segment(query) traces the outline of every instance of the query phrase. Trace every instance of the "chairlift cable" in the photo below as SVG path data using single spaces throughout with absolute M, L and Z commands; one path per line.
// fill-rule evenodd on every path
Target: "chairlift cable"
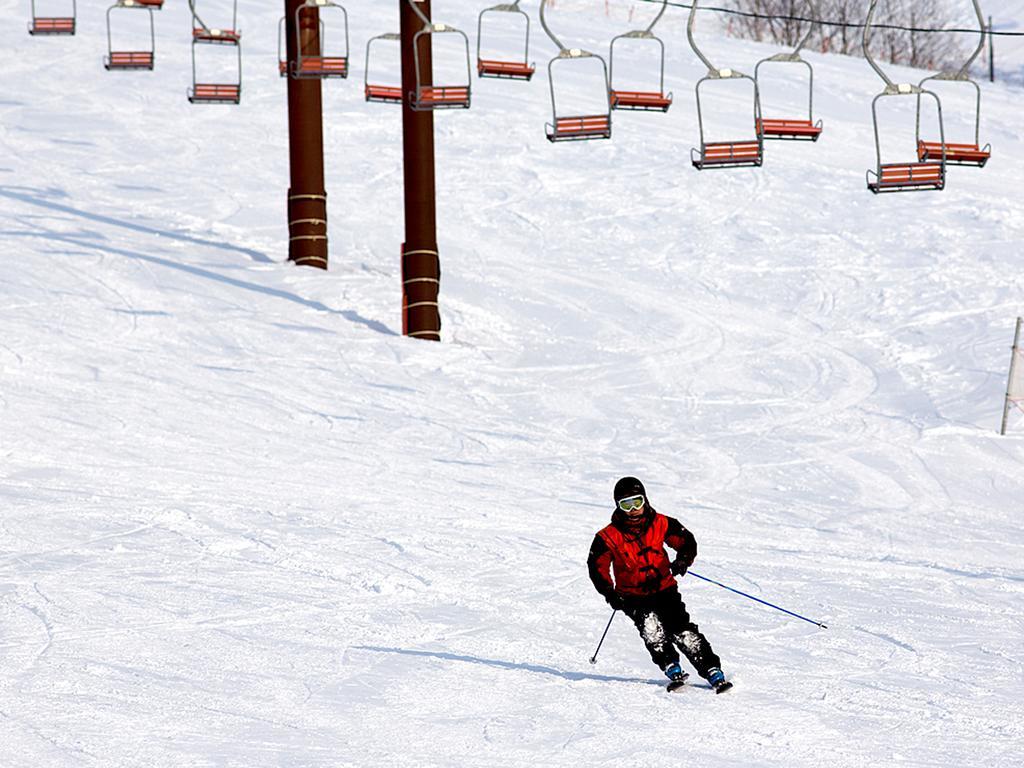
M 714 6 L 701 6 L 702 9 L 730 15 L 769 20 L 808 22 L 826 26 L 856 29 L 861 29 L 865 27 L 865 23 L 860 23 L 826 20 L 797 15 L 777 14 L 766 14 Z M 952 33 L 977 34 L 979 30 L 974 28 L 931 28 L 911 27 L 894 24 L 872 24 L 872 29 L 882 29 L 920 33 Z M 1002 31 L 984 29 L 984 23 L 982 23 L 983 32 L 987 35 L 1010 37 L 1024 37 L 1024 32 Z M 691 4 L 669 1 L 668 5 L 684 9 L 691 9 Z M 641 2 L 650 3 L 662 2 L 662 0 L 640 0 Z

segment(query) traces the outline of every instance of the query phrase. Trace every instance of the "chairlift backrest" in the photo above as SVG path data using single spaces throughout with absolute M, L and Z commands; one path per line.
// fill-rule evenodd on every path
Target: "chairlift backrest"
M 608 66 L 603 57 L 580 48 L 568 48 L 552 31 L 547 23 L 545 11 L 548 0 L 542 0 L 540 8 L 540 20 L 542 28 L 558 49 L 557 55 L 550 60 L 548 65 L 549 85 L 552 106 L 553 122 L 549 124 L 548 139 L 553 142 L 567 140 L 606 139 L 611 137 L 611 99 L 610 82 Z M 558 110 L 554 82 L 554 66 L 556 62 L 580 60 L 593 58 L 601 64 L 603 72 L 603 98 L 606 106 L 600 115 L 582 115 L 566 116 L 560 115 Z

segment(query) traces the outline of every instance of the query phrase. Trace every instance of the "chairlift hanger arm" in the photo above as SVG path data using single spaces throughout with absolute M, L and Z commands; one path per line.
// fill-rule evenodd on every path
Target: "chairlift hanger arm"
M 199 24 L 200 28 L 205 32 L 209 33 L 210 29 L 196 12 L 195 5 L 195 0 L 188 0 L 190 11 L 194 22 Z
M 708 71 L 707 77 L 711 79 L 742 78 L 747 76 L 740 72 L 730 69 L 720 69 L 714 66 L 697 45 L 694 37 L 694 33 L 696 13 L 699 5 L 699 0 L 693 0 L 690 10 L 687 25 L 687 37 L 690 45 L 694 52 L 705 65 Z
M 958 79 L 968 79 L 968 72 L 971 66 L 981 53 L 985 44 L 986 27 L 985 20 L 980 5 L 979 0 L 972 0 L 973 4 L 979 24 L 979 41 L 975 50 L 958 72 Z
M 542 0 L 539 10 L 539 17 L 542 28 L 548 36 L 554 43 L 560 52 L 565 52 L 567 48 L 556 35 L 555 35 L 547 24 L 545 11 L 547 3 L 547 0 Z
M 663 0 L 663 5 L 651 23 L 646 28 L 629 31 L 616 36 L 614 40 L 623 39 L 658 39 L 653 32 L 655 27 L 666 11 L 668 4 L 668 0 Z M 650 0 L 653 2 L 657 0 Z
M 433 31 L 444 32 L 446 31 L 457 32 L 461 31 L 454 27 L 441 23 L 432 22 L 418 7 L 416 0 L 407 0 L 410 7 L 421 20 L 426 31 Z
M 869 6 L 862 36 L 862 49 L 865 57 L 869 64 L 884 82 L 886 87 L 886 92 L 899 92 L 899 88 L 895 84 L 882 69 L 875 60 L 870 51 L 870 40 L 872 28 L 872 24 L 878 0 L 870 0 Z
M 809 24 L 806 32 L 792 53 L 792 57 L 799 58 L 800 52 L 808 42 L 815 28 L 819 24 L 818 20 L 818 10 L 813 0 L 806 0 L 811 18 L 816 20 Z

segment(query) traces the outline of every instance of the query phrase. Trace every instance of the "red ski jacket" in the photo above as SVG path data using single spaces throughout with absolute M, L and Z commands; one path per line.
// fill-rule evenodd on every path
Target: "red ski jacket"
M 612 523 L 597 533 L 591 546 L 588 563 L 590 577 L 597 591 L 607 598 L 616 593 L 626 596 L 647 596 L 675 586 L 675 580 L 668 555 L 664 547 L 666 544 L 677 552 L 676 564 L 688 567 L 696 557 L 697 549 L 694 536 L 675 519 L 660 514 L 651 509 L 644 517 L 642 524 L 634 528 L 627 525 L 626 516 L 617 511 L 613 514 Z

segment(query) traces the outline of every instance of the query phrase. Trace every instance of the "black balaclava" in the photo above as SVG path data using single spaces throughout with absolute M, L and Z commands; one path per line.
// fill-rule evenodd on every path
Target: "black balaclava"
M 652 510 L 643 485 L 641 481 L 634 477 L 628 476 L 620 478 L 615 485 L 613 493 L 616 508 L 612 519 L 629 528 L 645 528 L 652 516 Z M 644 514 L 635 519 L 631 517 L 618 508 L 618 502 L 622 499 L 638 495 L 643 495 L 645 501 Z

